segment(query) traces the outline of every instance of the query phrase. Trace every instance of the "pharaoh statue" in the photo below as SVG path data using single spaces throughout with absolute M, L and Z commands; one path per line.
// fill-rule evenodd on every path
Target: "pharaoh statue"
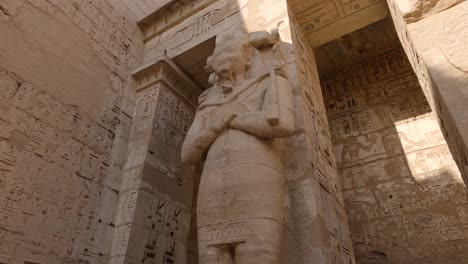
M 205 160 L 198 193 L 197 206 L 197 218 L 200 264 L 279 264 L 283 229 L 285 185 L 285 173 L 280 155 L 278 139 L 291 135 L 294 131 L 294 101 L 291 87 L 276 48 L 280 43 L 278 31 L 270 33 L 263 32 L 235 35 L 220 41 L 216 46 L 213 54 L 208 60 L 207 67 L 212 73 L 209 81 L 214 85 L 201 95 L 194 121 L 189 130 L 182 148 L 182 162 L 193 164 Z

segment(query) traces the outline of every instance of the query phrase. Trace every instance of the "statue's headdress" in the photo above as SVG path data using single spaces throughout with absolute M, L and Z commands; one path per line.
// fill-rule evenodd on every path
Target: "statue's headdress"
M 243 30 L 236 30 L 222 36 L 218 43 L 216 45 L 213 55 L 208 58 L 205 70 L 209 72 L 213 72 L 213 63 L 217 61 L 228 60 L 234 57 L 239 57 L 243 58 L 246 67 L 250 66 L 251 59 L 256 49 L 259 49 L 268 46 L 272 46 L 280 41 L 278 30 L 276 29 L 270 32 L 264 31 L 260 31 L 249 33 L 247 33 Z

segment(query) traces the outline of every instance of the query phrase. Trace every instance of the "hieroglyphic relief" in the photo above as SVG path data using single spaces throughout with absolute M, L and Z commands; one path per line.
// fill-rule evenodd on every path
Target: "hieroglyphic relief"
M 443 76 L 442 72 L 451 71 L 452 64 L 445 58 L 441 60 L 437 71 L 432 72 L 428 66 L 426 61 L 439 61 L 438 56 L 444 56 L 435 51 L 424 54 L 418 50 L 413 40 L 418 38 L 423 39 L 425 34 L 421 34 L 414 30 L 410 29 L 407 24 L 413 17 L 413 15 L 420 16 L 427 11 L 417 8 L 418 12 L 414 13 L 407 10 L 402 10 L 398 1 L 388 1 L 389 9 L 399 38 L 413 68 L 431 108 L 436 114 L 439 119 L 439 123 L 452 152 L 466 184 L 468 183 L 467 174 L 468 176 L 468 155 L 466 139 L 462 135 L 463 128 L 452 115 L 459 112 L 455 106 L 458 105 L 459 98 L 450 92 L 443 96 L 442 88 L 450 87 L 441 80 L 435 81 L 431 74 L 439 77 Z M 431 48 L 431 44 L 423 44 L 421 41 L 420 45 L 428 50 Z M 465 116 L 462 110 L 461 115 Z
M 341 169 L 340 173 L 342 178 L 343 189 L 351 189 L 363 187 L 390 180 L 397 178 L 402 178 L 410 176 L 410 171 L 407 167 L 403 158 L 401 156 L 399 157 L 391 158 L 373 161 L 372 163 L 368 163 L 360 166 L 355 166 Z
M 174 177 L 174 173 L 180 165 L 180 148 L 194 116 L 194 111 L 193 107 L 189 105 L 167 88 L 161 87 L 159 90 L 157 106 L 153 126 L 153 130 L 148 147 L 149 155 L 147 156 L 146 161 L 165 175 L 170 177 Z
M 199 35 L 204 33 L 209 30 L 210 30 L 211 26 L 211 18 L 214 12 L 215 11 L 211 11 L 206 14 L 198 18 L 197 19 L 176 32 L 172 33 L 168 38 L 172 38 L 175 39 L 171 43 L 171 48 L 176 48 L 185 43 L 188 42 Z
M 342 1 L 336 0 L 323 0 L 313 4 L 309 4 L 310 7 L 306 9 L 301 13 L 297 14 L 298 20 L 301 24 L 306 33 L 312 32 L 324 27 L 341 19 L 347 16 L 349 16 L 360 11 L 360 10 L 365 9 L 370 6 L 378 4 L 381 1 L 377 0 Z
M 194 43 L 199 43 L 205 41 L 207 39 L 223 32 L 227 29 L 235 25 L 241 25 L 244 21 L 240 17 L 240 10 L 247 6 L 247 1 L 227 0 L 223 0 L 221 1 L 215 1 L 204 9 L 195 14 L 188 20 L 182 22 L 170 28 L 159 37 L 149 41 L 155 42 L 160 41 L 163 46 L 167 47 L 171 50 L 184 49 L 188 46 L 193 46 Z M 153 44 L 149 43 L 149 45 L 156 45 L 158 44 Z
M 304 127 L 308 133 L 307 134 L 310 139 L 312 144 L 311 149 L 311 153 L 314 158 L 315 165 L 318 171 L 321 171 L 321 175 L 328 175 L 325 177 L 329 178 L 329 173 L 334 174 L 332 155 L 330 135 L 328 124 L 325 114 L 325 108 L 322 102 L 322 94 L 319 88 L 319 79 L 318 74 L 310 62 L 315 60 L 314 56 L 308 45 L 308 43 L 303 34 L 303 31 L 299 28 L 294 16 L 290 15 L 293 35 L 293 40 L 296 52 L 295 54 L 296 72 L 298 84 L 298 89 L 301 89 L 305 95 L 303 107 L 304 114 L 306 118 L 304 121 Z M 330 178 L 331 186 L 335 185 L 336 178 Z
M 342 200 L 342 196 L 332 148 L 331 137 L 326 116 L 326 108 L 323 101 L 318 73 L 314 65 L 315 60 L 314 55 L 304 34 L 294 15 L 289 13 L 294 49 L 294 64 L 296 68 L 293 75 L 297 75 L 297 85 L 295 94 L 300 95 L 301 109 L 297 111 L 302 114 L 302 120 L 297 120 L 298 128 L 304 130 L 306 138 L 300 140 L 300 142 L 308 142 L 305 152 L 310 156 L 310 169 L 304 174 L 304 178 L 299 178 L 297 184 L 303 187 L 289 191 L 290 199 L 297 204 L 291 204 L 292 215 L 298 214 L 297 218 L 292 216 L 288 222 L 290 230 L 310 221 L 314 223 L 323 221 L 327 223 L 317 228 L 312 236 L 320 236 L 315 232 L 324 232 L 324 244 L 320 245 L 316 243 L 307 246 L 307 251 L 312 251 L 311 256 L 306 257 L 308 262 L 321 262 L 324 258 L 337 263 L 354 263 L 354 257 L 351 246 L 349 232 L 347 226 L 347 219 Z M 294 173 L 302 175 L 302 171 L 297 162 L 304 159 L 303 154 L 287 158 L 295 169 Z M 302 153 L 296 149 L 288 152 L 289 157 L 291 152 Z M 296 252 L 296 248 L 290 248 L 290 252 Z M 310 232 L 298 228 L 299 232 Z M 309 179 L 306 184 L 303 179 Z M 316 197 L 311 202 L 310 197 Z M 307 205 L 302 208 L 302 202 Z
M 185 241 L 188 234 L 188 229 L 190 217 L 186 208 L 175 202 L 156 194 L 152 194 L 150 208 L 144 216 L 145 220 L 144 227 L 147 234 L 143 237 L 139 243 L 142 250 L 140 250 L 140 257 L 144 263 L 151 264 L 158 264 L 185 263 L 185 254 L 184 250 L 186 249 Z
M 364 131 L 369 132 L 375 130 L 375 126 L 372 116 L 373 113 L 368 109 L 358 112 L 354 112 L 337 118 L 329 121 L 329 124 L 332 136 L 332 140 L 334 141 L 353 135 L 357 135 L 359 132 Z
M 160 61 L 134 74 L 137 84 L 137 106 L 131 133 L 126 167 L 122 189 L 126 190 L 121 196 L 117 220 L 116 249 L 115 255 L 126 255 L 126 260 L 139 259 L 144 263 L 153 264 L 182 264 L 187 262 L 186 255 L 191 217 L 191 194 L 193 190 L 193 183 L 182 181 L 179 177 L 190 177 L 190 175 L 180 175 L 180 148 L 183 140 L 193 119 L 194 109 L 189 99 L 196 90 L 165 61 Z
M 68 24 L 73 26 L 73 34 L 80 35 L 89 44 L 64 47 L 83 57 L 96 58 L 105 79 L 95 79 L 104 84 L 100 88 L 111 91 L 106 98 L 94 98 L 102 104 L 101 112 L 90 113 L 78 106 L 65 104 L 53 93 L 51 87 L 41 86 L 34 82 L 34 77 L 17 70 L 27 65 L 19 58 L 12 69 L 0 69 L 0 263 L 29 263 L 33 264 L 56 263 L 107 263 L 111 253 L 111 246 L 120 169 L 112 158 L 115 147 L 126 143 L 116 142 L 116 136 L 122 128 L 122 116 L 128 120 L 133 109 L 123 102 L 131 101 L 126 80 L 131 69 L 135 67 L 141 44 L 140 30 L 125 18 L 119 15 L 109 3 L 98 1 L 27 1 L 19 0 L 14 2 L 15 9 L 9 9 L 9 13 L 20 16 L 28 12 L 40 28 L 49 22 L 55 23 L 64 30 Z M 64 72 L 70 71 L 75 77 L 90 69 L 76 67 L 76 61 L 62 61 Z M 65 96 L 72 98 L 85 98 L 79 82 L 75 89 L 69 89 L 70 93 Z M 54 50 L 55 36 L 44 34 L 36 41 L 49 43 Z M 48 69 L 48 64 L 38 57 L 32 60 Z M 29 38 L 27 32 L 21 32 L 11 38 Z M 39 44 L 27 48 L 34 52 L 42 52 Z M 53 75 L 51 71 L 43 85 L 48 85 Z M 46 16 L 37 16 L 42 10 Z
M 404 86 L 408 88 L 416 89 L 417 85 L 417 81 L 415 82 L 414 74 L 411 70 L 411 66 L 408 61 L 403 50 L 396 49 L 369 60 L 360 64 L 356 65 L 351 69 L 340 72 L 333 76 L 325 76 L 322 82 L 322 87 L 323 93 L 327 101 L 332 97 L 345 94 L 356 90 L 356 88 L 360 88 L 364 85 L 368 86 L 364 91 L 370 99 L 381 96 L 371 96 L 377 92 L 373 91 L 379 88 L 384 91 L 378 91 L 377 94 L 382 94 L 382 96 L 387 96 L 393 94 L 398 91 L 398 87 Z M 374 83 L 380 80 L 385 80 L 384 82 Z M 398 72 L 402 74 L 397 76 Z M 401 82 L 396 85 L 395 82 Z M 392 94 L 391 90 L 395 90 Z
M 117 173 L 111 162 L 111 151 L 116 132 L 119 128 L 120 121 L 118 117 L 121 110 L 118 96 L 112 100 L 101 117 L 90 118 L 74 106 L 65 104 L 14 74 L 0 69 L 1 82 L 0 117 L 0 205 L 2 209 L 0 252 L 9 264 L 18 261 L 32 263 L 56 263 L 61 259 L 87 262 L 107 259 L 110 253 L 109 237 L 112 233 L 113 213 L 116 199 L 115 184 L 111 184 L 112 172 Z M 113 81 L 121 78 L 113 74 Z
M 419 259 L 404 250 L 420 250 L 433 245 L 443 246 L 448 241 L 464 244 L 465 238 L 464 231 L 460 222 L 462 217 L 455 208 L 467 206 L 466 193 L 454 161 L 433 114 L 402 50 L 398 49 L 362 63 L 351 69 L 325 78 L 322 85 L 328 108 L 328 114 L 335 152 L 345 194 L 346 208 L 349 218 L 353 243 L 363 243 L 369 252 L 373 251 L 380 252 L 392 260 L 391 252 L 398 252 L 400 258 L 415 261 Z
M 115 253 L 126 255 L 126 260 L 131 261 L 137 259 L 146 264 L 164 264 L 173 263 L 180 264 L 187 263 L 185 257 L 186 241 L 190 219 L 190 212 L 187 207 L 179 202 L 172 199 L 158 190 L 154 189 L 142 189 L 132 192 L 127 202 L 126 207 L 132 211 L 129 218 L 124 219 L 125 224 L 117 226 L 116 235 L 119 243 Z
M 308 1 L 300 0 L 290 0 L 289 5 L 291 10 L 295 15 L 301 28 L 313 47 L 319 46 L 379 20 L 385 17 L 388 13 L 386 6 L 386 2 L 381 0 L 360 0 L 356 1 L 342 0 L 312 0 Z
M 145 35 L 145 39 L 147 40 L 155 36 L 160 34 L 169 28 L 173 26 L 206 7 L 215 2 L 214 0 L 198 0 L 187 2 L 178 0 L 176 1 L 172 1 L 166 5 L 162 7 L 152 14 L 138 23 L 143 28 Z M 197 21 L 202 23 L 203 25 L 203 21 Z

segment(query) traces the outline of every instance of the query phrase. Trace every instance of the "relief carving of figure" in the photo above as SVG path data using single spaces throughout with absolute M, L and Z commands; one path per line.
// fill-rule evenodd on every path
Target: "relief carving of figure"
M 294 131 L 294 102 L 291 86 L 279 60 L 273 59 L 276 45 L 280 44 L 278 33 L 257 32 L 221 41 L 217 44 L 213 54 L 208 60 L 208 68 L 213 72 L 210 79 L 213 86 L 205 91 L 200 97 L 195 119 L 189 130 L 182 148 L 182 161 L 187 164 L 195 164 L 205 159 L 197 200 L 197 218 L 200 264 L 279 264 L 284 210 L 285 174 L 278 144 L 278 138 L 290 136 Z

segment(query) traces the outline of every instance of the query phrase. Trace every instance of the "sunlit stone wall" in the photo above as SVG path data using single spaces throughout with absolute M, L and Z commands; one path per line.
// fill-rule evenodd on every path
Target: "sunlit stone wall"
M 437 122 L 437 118 L 431 109 L 403 50 L 397 49 L 333 75 L 325 77 L 322 83 L 336 158 L 342 180 L 343 191 L 357 263 L 372 263 L 367 261 L 375 259 L 380 263 L 408 263 L 466 263 L 466 249 L 468 245 L 466 234 L 468 208 L 465 189 L 461 176 Z

